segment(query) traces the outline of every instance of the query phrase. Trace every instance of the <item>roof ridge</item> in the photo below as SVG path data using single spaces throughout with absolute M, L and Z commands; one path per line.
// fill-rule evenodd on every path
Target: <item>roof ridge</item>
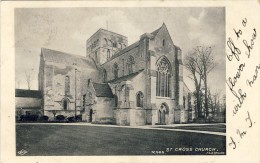
M 75 56 L 79 57 L 83 59 L 87 59 L 87 57 L 76 54 L 68 53 L 63 51 L 55 50 L 47 48 L 40 48 L 43 50 L 47 50 L 56 52 L 66 54 L 71 56 Z
M 119 77 L 120 78 L 113 79 L 109 81 L 108 82 L 108 83 L 112 83 L 118 81 L 119 81 L 126 78 L 126 80 L 129 76 L 133 78 L 134 77 L 143 71 L 145 70 L 143 69 L 141 69 L 137 71 L 127 75 Z
M 139 40 L 135 42 L 123 49 L 114 54 L 111 58 L 112 61 L 114 59 L 129 51 L 130 50 L 131 50 L 137 46 L 139 45 L 140 40 Z

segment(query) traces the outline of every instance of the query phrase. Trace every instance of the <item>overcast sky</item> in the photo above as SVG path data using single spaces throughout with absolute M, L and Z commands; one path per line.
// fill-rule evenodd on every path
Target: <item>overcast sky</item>
M 32 89 L 38 89 L 38 82 L 37 77 L 39 66 L 41 46 L 43 47 L 79 55 L 86 56 L 86 40 L 95 32 L 100 28 L 104 28 L 123 35 L 127 36 L 129 45 L 138 40 L 143 33 L 151 32 L 159 28 L 165 22 L 174 43 L 182 49 L 183 57 L 195 47 L 199 45 L 210 46 L 215 46 L 213 53 L 218 66 L 211 73 L 209 77 L 209 83 L 212 91 L 221 90 L 225 93 L 225 8 L 197 8 L 193 7 L 191 8 L 40 8 L 34 9 L 28 8 L 15 10 L 15 33 L 16 65 L 16 81 L 20 81 L 20 89 L 27 89 L 24 72 L 28 69 L 34 70 Z M 192 90 L 194 89 L 193 83 L 187 77 L 188 74 L 184 70 L 184 79 L 189 88 Z

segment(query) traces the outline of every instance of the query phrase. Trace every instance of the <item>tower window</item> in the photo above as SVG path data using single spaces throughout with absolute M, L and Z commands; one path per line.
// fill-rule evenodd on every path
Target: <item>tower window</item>
M 165 41 L 164 39 L 162 45 L 165 46 Z

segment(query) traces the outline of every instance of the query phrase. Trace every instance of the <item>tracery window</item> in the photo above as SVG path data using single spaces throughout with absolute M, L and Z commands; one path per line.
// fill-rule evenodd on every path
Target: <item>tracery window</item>
M 157 72 L 156 89 L 156 96 L 166 97 L 170 97 L 170 79 L 170 72 L 171 67 L 169 62 L 167 58 L 166 57 L 162 57 L 157 63 Z
M 127 61 L 127 66 L 128 74 L 134 73 L 133 72 L 133 66 L 135 62 L 134 63 L 134 58 L 131 56 L 130 56 Z

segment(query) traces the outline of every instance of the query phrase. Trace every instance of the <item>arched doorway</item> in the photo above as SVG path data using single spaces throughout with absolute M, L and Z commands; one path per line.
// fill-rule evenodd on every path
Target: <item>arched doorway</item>
M 158 112 L 158 123 L 161 124 L 166 124 L 166 121 L 169 113 L 168 106 L 164 103 L 160 105 Z
M 92 115 L 93 117 L 93 109 L 90 109 L 89 116 L 89 122 L 92 122 L 92 117 L 93 119 Z
M 69 99 L 65 98 L 64 98 L 62 102 L 63 102 L 63 109 L 65 110 L 69 110 L 69 103 L 70 103 Z

